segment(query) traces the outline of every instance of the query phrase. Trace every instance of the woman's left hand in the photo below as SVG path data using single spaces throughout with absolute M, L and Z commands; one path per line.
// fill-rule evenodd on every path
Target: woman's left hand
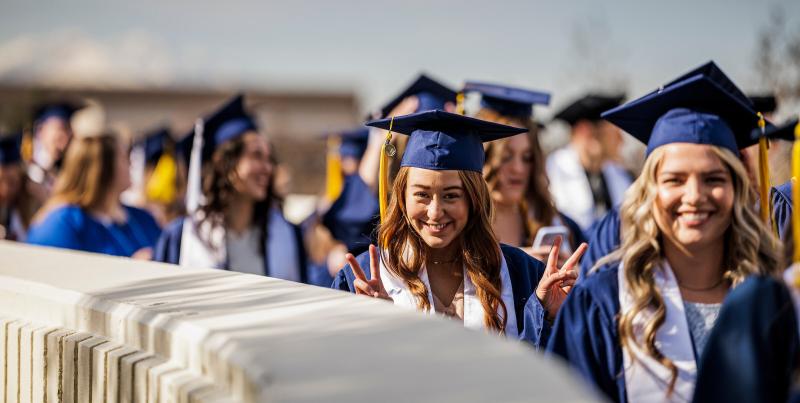
M 580 259 L 588 247 L 587 243 L 582 243 L 576 250 L 559 269 L 557 264 L 562 238 L 557 237 L 549 254 L 544 274 L 537 287 L 536 291 L 536 295 L 543 306 L 546 312 L 548 320 L 554 320 L 560 308 L 577 279 L 578 274 L 575 269 Z
M 149 247 L 145 247 L 140 249 L 133 253 L 132 257 L 131 258 L 139 260 L 152 260 L 153 254 L 153 249 Z

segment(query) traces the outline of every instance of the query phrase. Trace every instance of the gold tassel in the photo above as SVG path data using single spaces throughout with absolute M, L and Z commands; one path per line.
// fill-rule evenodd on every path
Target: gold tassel
M 339 197 L 343 188 L 343 177 L 341 163 L 341 159 L 339 154 L 340 140 L 338 136 L 329 136 L 327 142 L 326 177 L 326 187 L 325 196 L 328 201 L 333 202 Z
M 32 132 L 26 130 L 23 134 L 20 147 L 20 152 L 22 160 L 26 163 L 30 163 L 32 161 L 33 151 L 33 147 Z
M 763 222 L 772 227 L 771 222 L 772 213 L 769 193 L 770 187 L 770 179 L 768 155 L 768 141 L 765 135 L 765 120 L 762 114 L 758 112 L 759 120 L 758 125 L 762 134 L 759 139 L 759 163 L 758 161 L 759 171 L 760 211 Z
M 800 263 L 800 187 L 798 187 L 796 181 L 800 176 L 800 120 L 794 130 L 795 141 L 793 145 L 792 156 L 792 223 L 793 245 L 793 261 L 795 264 Z
M 177 195 L 176 188 L 177 168 L 177 164 L 171 150 L 165 150 L 159 159 L 156 166 L 146 184 L 145 190 L 147 199 L 165 205 L 172 204 L 175 200 Z
M 381 150 L 381 155 L 379 163 L 379 203 L 380 219 L 381 225 L 384 221 L 386 216 L 386 212 L 388 201 L 389 173 L 389 159 L 394 157 L 396 153 L 395 147 L 391 144 L 393 123 L 394 117 L 391 117 L 390 124 L 386 137 L 385 142 Z
M 465 113 L 465 108 L 464 104 L 465 100 L 465 96 L 463 92 L 459 92 L 456 96 L 456 113 L 462 115 L 466 114 Z

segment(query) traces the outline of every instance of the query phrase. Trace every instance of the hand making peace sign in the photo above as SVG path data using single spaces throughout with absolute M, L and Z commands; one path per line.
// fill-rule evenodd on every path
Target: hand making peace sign
M 557 237 L 549 254 L 546 267 L 543 276 L 536 289 L 536 295 L 546 311 L 548 320 L 553 320 L 557 313 L 577 279 L 578 275 L 575 267 L 588 247 L 587 243 L 582 243 L 576 250 L 559 269 L 557 265 L 560 247 L 562 242 L 561 236 Z
M 382 299 L 391 300 L 381 281 L 380 274 L 379 256 L 376 248 L 373 244 L 369 246 L 370 262 L 370 269 L 371 275 L 369 281 L 366 277 L 365 273 L 360 266 L 353 255 L 348 253 L 345 258 L 350 265 L 355 277 L 354 285 L 356 293 Z

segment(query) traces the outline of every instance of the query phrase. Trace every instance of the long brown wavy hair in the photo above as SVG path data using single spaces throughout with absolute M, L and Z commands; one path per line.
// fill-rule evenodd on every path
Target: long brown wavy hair
M 35 216 L 33 221 L 38 221 L 53 209 L 66 204 L 72 204 L 84 209 L 93 209 L 98 207 L 104 202 L 113 183 L 115 176 L 115 169 L 119 141 L 114 134 L 107 133 L 103 135 L 73 138 L 65 154 L 63 166 L 54 185 L 53 194 Z
M 459 242 L 461 252 L 459 259 L 466 268 L 468 276 L 476 287 L 476 292 L 484 310 L 484 324 L 488 328 L 503 335 L 510 308 L 513 312 L 513 307 L 506 307 L 501 298 L 501 254 L 498 243 L 492 230 L 492 201 L 487 187 L 480 173 L 471 171 L 458 171 L 469 205 L 469 219 L 461 234 L 452 242 Z M 429 248 L 411 225 L 407 217 L 405 198 L 410 167 L 401 167 L 394 181 L 393 188 L 385 221 L 379 226 L 378 237 L 379 244 L 385 252 L 381 254 L 382 262 L 392 274 L 401 279 L 416 298 L 420 310 L 427 311 L 431 306 L 427 288 L 418 275 L 425 262 Z
M 549 181 L 545 171 L 545 159 L 537 137 L 539 128 L 534 122 L 528 119 L 521 119 L 501 115 L 491 109 L 483 108 L 476 114 L 476 118 L 494 122 L 528 129 L 527 133 L 521 135 L 527 136 L 529 140 L 531 156 L 531 168 L 524 199 L 520 203 L 520 214 L 525 219 L 523 244 L 531 244 L 538 230 L 544 226 L 551 225 L 558 212 L 549 190 Z M 496 190 L 499 185 L 498 180 L 498 173 L 503 163 L 503 153 L 508 143 L 508 139 L 502 139 L 485 143 L 484 148 L 486 157 L 483 172 L 490 191 Z M 575 245 L 574 238 L 571 243 Z
M 218 227 L 227 228 L 225 213 L 228 208 L 231 199 L 238 193 L 231 178 L 235 174 L 237 165 L 245 150 L 244 136 L 240 136 L 232 140 L 226 142 L 217 147 L 211 157 L 211 163 L 204 166 L 202 189 L 205 201 L 198 209 L 203 213 L 200 223 L 207 222 L 211 223 L 212 227 Z M 282 200 L 274 189 L 274 168 L 269 179 L 266 199 L 254 202 L 251 225 L 259 231 L 259 247 L 262 253 L 268 236 L 267 229 L 269 208 L 275 205 L 280 206 Z M 271 161 L 274 167 L 276 163 L 274 148 L 270 154 Z M 213 246 L 210 239 L 201 239 L 207 244 Z
M 621 262 L 624 273 L 624 280 L 633 297 L 633 308 L 619 317 L 618 328 L 622 346 L 630 351 L 635 343 L 647 354 L 673 373 L 668 390 L 672 392 L 677 376 L 677 368 L 671 360 L 662 354 L 655 344 L 657 331 L 666 319 L 666 310 L 662 293 L 655 285 L 654 274 L 663 258 L 662 235 L 653 214 L 657 193 L 656 174 L 665 154 L 664 148 L 656 148 L 646 160 L 641 174 L 628 190 L 620 211 L 622 230 L 622 240 L 621 247 L 598 261 L 596 267 L 615 262 Z M 768 226 L 761 221 L 754 207 L 756 198 L 751 186 L 743 163 L 729 150 L 711 146 L 714 153 L 729 170 L 733 181 L 734 199 L 731 223 L 725 234 L 725 248 L 723 264 L 724 278 L 734 287 L 751 274 L 779 275 L 780 268 L 781 246 Z M 634 318 L 647 312 L 652 312 L 644 323 L 644 332 L 641 344 L 634 332 Z

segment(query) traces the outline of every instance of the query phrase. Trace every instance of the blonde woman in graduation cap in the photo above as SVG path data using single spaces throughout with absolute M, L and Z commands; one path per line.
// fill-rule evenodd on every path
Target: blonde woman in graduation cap
M 431 110 L 394 118 L 373 121 L 367 125 L 410 136 L 398 172 L 394 180 L 390 202 L 382 211 L 382 222 L 379 227 L 378 244 L 358 257 L 348 256 L 349 263 L 335 278 L 333 288 L 388 300 L 394 304 L 428 313 L 437 313 L 462 322 L 468 328 L 483 329 L 515 339 L 544 340 L 549 332 L 549 322 L 556 314 L 577 276 L 574 268 L 584 249 L 584 244 L 558 269 L 556 262 L 561 241 L 556 241 L 546 266 L 517 248 L 499 244 L 492 230 L 492 201 L 481 173 L 483 166 L 483 143 L 521 133 L 525 130 L 437 110 Z
M 596 273 L 582 281 L 567 299 L 555 323 L 547 350 L 565 359 L 610 399 L 619 402 L 690 401 L 693 397 L 699 362 L 726 295 L 749 275 L 778 273 L 779 244 L 754 207 L 756 200 L 738 150 L 754 142 L 749 135 L 759 122 L 759 116 L 746 98 L 712 61 L 639 99 L 604 113 L 604 117 L 647 145 L 646 159 L 642 173 L 628 191 L 620 210 L 623 237 L 621 247 L 598 263 L 620 262 L 617 266 Z

